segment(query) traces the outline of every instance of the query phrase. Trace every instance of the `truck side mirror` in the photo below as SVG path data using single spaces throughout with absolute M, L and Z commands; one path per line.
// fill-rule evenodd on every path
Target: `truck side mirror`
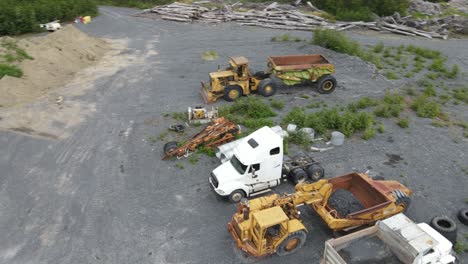
M 251 177 L 254 178 L 258 177 L 259 176 L 255 174 L 255 170 L 256 169 L 252 168 Z

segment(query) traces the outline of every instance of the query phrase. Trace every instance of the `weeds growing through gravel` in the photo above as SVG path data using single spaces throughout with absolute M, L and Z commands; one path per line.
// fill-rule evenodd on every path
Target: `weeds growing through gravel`
M 240 98 L 233 103 L 227 106 L 222 107 L 219 111 L 220 116 L 223 116 L 236 123 L 241 124 L 248 128 L 253 129 L 257 129 L 264 126 L 271 126 L 274 124 L 270 117 L 276 117 L 276 113 L 272 110 L 271 106 L 267 104 L 259 98 L 251 96 L 251 97 Z

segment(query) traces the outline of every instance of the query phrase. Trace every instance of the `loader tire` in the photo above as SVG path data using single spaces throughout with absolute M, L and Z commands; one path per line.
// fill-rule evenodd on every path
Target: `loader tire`
M 317 82 L 317 89 L 319 93 L 324 94 L 329 94 L 333 92 L 335 90 L 337 83 L 336 79 L 333 76 L 329 75 L 325 75 L 321 77 L 320 77 Z
M 171 151 L 177 148 L 178 146 L 177 142 L 173 141 L 169 141 L 171 142 L 167 142 L 164 146 L 163 149 L 165 153 L 166 154 L 167 154 Z
M 468 208 L 463 208 L 465 209 L 460 209 L 457 218 L 458 216 L 459 221 L 465 225 L 467 225 L 468 227 Z
M 317 181 L 324 177 L 324 171 L 323 167 L 317 164 L 311 164 L 313 165 L 309 165 L 306 169 L 307 174 L 310 179 L 315 182 L 316 181 Z
M 229 85 L 225 87 L 224 92 L 224 98 L 225 100 L 230 102 L 234 101 L 239 98 L 243 95 L 242 89 L 240 86 L 236 85 Z
M 294 184 L 296 184 L 304 182 L 307 178 L 307 173 L 301 168 L 294 168 L 290 173 L 290 177 Z
M 450 218 L 446 216 L 435 216 L 431 221 L 430 225 L 437 231 L 451 242 L 455 244 L 457 240 L 457 227 L 454 221 Z
M 267 97 L 271 96 L 275 94 L 277 90 L 277 87 L 273 80 L 269 79 L 271 78 L 266 78 L 260 82 L 258 86 L 258 90 L 261 95 L 265 97 Z
M 407 196 L 407 194 L 400 190 L 393 190 L 392 193 L 394 196 L 396 200 L 396 204 L 399 205 L 403 205 L 404 207 L 404 212 L 408 209 L 411 203 L 411 198 Z
M 307 235 L 305 231 L 304 230 L 300 230 L 292 233 L 288 235 L 288 237 L 281 242 L 276 251 L 277 255 L 282 256 L 288 255 L 294 253 L 301 248 L 304 244 L 306 240 Z
M 241 201 L 242 198 L 246 198 L 246 195 L 244 191 L 240 189 L 236 190 L 234 190 L 229 196 L 229 201 L 233 203 L 237 203 Z

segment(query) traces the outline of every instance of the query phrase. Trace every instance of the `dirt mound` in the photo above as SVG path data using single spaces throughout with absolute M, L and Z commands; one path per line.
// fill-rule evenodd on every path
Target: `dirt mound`
M 34 59 L 21 61 L 17 66 L 23 70 L 24 74 L 22 78 L 15 78 L 6 76 L 0 80 L 0 105 L 6 107 L 26 103 L 46 93 L 50 90 L 63 85 L 72 79 L 73 75 L 80 70 L 88 66 L 95 64 L 104 54 L 108 50 L 108 46 L 105 41 L 95 38 L 89 36 L 72 26 L 67 26 L 60 30 L 42 37 L 31 37 L 18 40 L 17 45 L 28 53 Z
M 348 215 L 349 214 L 363 210 L 365 208 L 362 204 L 350 191 L 342 189 L 338 189 L 331 195 L 328 201 L 329 204 L 338 212 L 340 216 L 344 217 Z

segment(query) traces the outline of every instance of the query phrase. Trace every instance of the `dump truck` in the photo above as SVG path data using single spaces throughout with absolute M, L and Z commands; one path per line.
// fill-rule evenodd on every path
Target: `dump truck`
M 282 195 L 274 194 L 250 200 L 244 199 L 238 204 L 237 210 L 228 224 L 228 230 L 240 249 L 253 256 L 262 256 L 275 253 L 281 256 L 296 252 L 305 243 L 308 231 L 302 222 L 298 208 L 302 205 L 308 205 L 322 218 L 329 228 L 335 231 L 343 230 L 347 231 L 365 225 L 370 225 L 379 220 L 384 219 L 404 211 L 409 207 L 411 190 L 396 181 L 373 180 L 367 174 L 359 173 L 351 173 L 329 179 L 322 179 L 313 183 L 302 183 L 295 185 L 295 193 Z M 335 194 L 340 190 L 349 192 L 353 199 L 335 199 Z M 358 210 L 343 210 L 344 204 L 350 209 L 354 202 L 358 202 L 363 206 Z
M 212 149 L 220 145 L 234 140 L 236 136 L 241 132 L 240 126 L 228 120 L 223 117 L 220 117 L 213 120 L 211 124 L 206 127 L 200 132 L 196 134 L 190 139 L 186 142 L 180 145 L 175 141 L 171 141 L 166 143 L 163 148 L 164 152 L 163 160 L 168 158 L 175 157 L 178 159 L 185 158 L 196 151 L 198 147 L 202 146 L 208 149 Z
M 242 56 L 229 58 L 229 66 L 224 70 L 209 73 L 209 77 L 210 81 L 209 85 L 202 81 L 201 95 L 206 103 L 214 103 L 218 98 L 222 97 L 227 101 L 233 101 L 244 95 L 248 95 L 254 92 L 266 97 L 274 95 L 278 89 L 281 81 L 286 85 L 293 85 L 306 82 L 312 82 L 316 83 L 318 92 L 325 94 L 333 93 L 337 84 L 336 80 L 332 75 L 335 71 L 334 65 L 327 60 L 323 55 L 317 54 L 312 54 L 308 55 L 300 55 L 276 56 L 268 57 L 267 70 L 263 72 L 252 73 L 250 69 L 248 59 Z
M 421 223 L 417 224 L 401 213 L 384 220 L 378 221 L 376 225 L 338 238 L 331 239 L 325 242 L 325 249 L 320 264 L 347 264 L 370 263 L 421 264 L 451 264 L 456 263 L 456 256 L 452 250 L 452 243 L 426 223 Z
M 215 191 L 219 196 L 228 197 L 231 202 L 237 203 L 243 198 L 265 193 L 269 191 L 273 188 L 281 184 L 283 180 L 290 180 L 296 184 L 304 181 L 308 179 L 316 181 L 324 177 L 324 170 L 321 164 L 308 155 L 300 153 L 290 158 L 283 155 L 283 139 L 280 134 L 284 131 L 279 127 L 270 128 L 266 126 L 257 130 L 243 138 L 218 146 L 215 153 L 222 163 L 212 171 L 209 181 Z

